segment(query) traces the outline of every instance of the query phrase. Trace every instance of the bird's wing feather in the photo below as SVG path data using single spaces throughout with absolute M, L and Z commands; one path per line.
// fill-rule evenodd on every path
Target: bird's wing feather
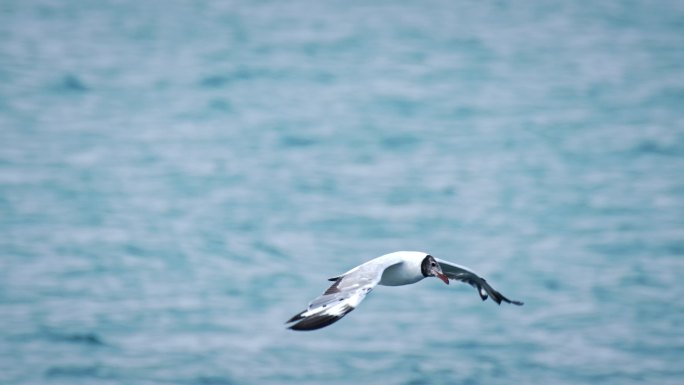
M 289 319 L 286 323 L 293 323 L 289 328 L 295 330 L 315 330 L 329 325 L 337 321 L 356 308 L 381 279 L 383 273 L 386 268 L 400 262 L 386 264 L 380 263 L 362 265 L 336 278 L 334 283 L 320 296 L 311 301 L 306 309 Z
M 488 284 L 486 280 L 471 270 L 463 266 L 450 262 L 439 259 L 436 259 L 439 264 L 443 272 L 448 278 L 461 281 L 470 285 L 477 289 L 480 296 L 483 301 L 490 297 L 498 304 L 504 302 L 522 306 L 524 302 L 512 300 L 507 298 L 499 292 L 494 289 Z

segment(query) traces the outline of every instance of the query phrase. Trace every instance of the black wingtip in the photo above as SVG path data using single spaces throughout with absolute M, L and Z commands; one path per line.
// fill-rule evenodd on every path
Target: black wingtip
M 339 314 L 332 315 L 328 314 L 316 314 L 305 317 L 301 316 L 305 311 L 291 318 L 287 323 L 299 321 L 288 327 L 288 329 L 298 331 L 310 331 L 320 329 L 338 321 L 354 309 L 354 307 L 348 306 L 344 306 Z
M 500 301 L 504 301 L 504 302 L 519 306 L 522 306 L 524 303 L 520 301 L 512 300 L 509 299 L 497 292 L 498 296 L 500 297 Z
M 311 331 L 319 329 L 327 326 L 335 322 L 341 318 L 336 316 L 318 316 L 305 319 L 295 324 L 288 327 L 288 329 L 298 331 Z
M 487 293 L 493 301 L 499 305 L 503 302 L 513 304 L 521 307 L 524 303 L 520 301 L 512 300 L 509 299 L 499 292 L 495 290 L 482 278 L 482 282 L 485 290 L 484 291 L 482 287 L 478 286 L 478 292 L 483 301 L 487 299 Z
M 291 318 L 287 321 L 284 323 L 287 324 L 300 320 L 304 318 L 302 315 L 303 314 L 307 311 L 306 310 L 297 314 Z
M 511 300 L 509 299 L 497 292 L 498 295 L 497 296 L 496 300 L 499 305 L 502 303 L 500 302 L 504 302 L 515 305 L 520 306 L 524 305 L 524 302 L 513 300 Z

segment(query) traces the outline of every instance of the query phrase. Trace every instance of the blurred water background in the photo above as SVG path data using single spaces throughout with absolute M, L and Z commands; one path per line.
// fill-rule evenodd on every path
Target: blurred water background
M 0 3 L 0 383 L 9 384 L 681 384 L 684 379 L 684 43 L 684 3 L 675 1 L 141 1 L 7 1 Z M 395 250 L 419 250 L 472 267 L 507 296 L 527 302 L 523 308 L 481 302 L 473 288 L 428 280 L 406 288 L 378 287 L 359 309 L 329 328 L 309 333 L 288 332 L 282 323 L 328 286 L 325 280 L 371 258 Z

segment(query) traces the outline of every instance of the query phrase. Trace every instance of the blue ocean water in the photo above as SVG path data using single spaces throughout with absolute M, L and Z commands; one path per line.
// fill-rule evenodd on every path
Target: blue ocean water
M 11 0 L 0 3 L 0 383 L 7 384 L 614 384 L 681 384 L 684 380 L 684 118 L 684 7 L 677 1 L 490 1 L 53 1 Z M 331 327 L 310 333 L 287 331 L 283 323 L 327 287 L 327 279 L 371 258 L 395 250 L 420 250 L 473 268 L 508 297 L 525 301 L 524 308 L 482 302 L 472 288 L 431 279 L 408 287 L 378 287 L 358 309 Z

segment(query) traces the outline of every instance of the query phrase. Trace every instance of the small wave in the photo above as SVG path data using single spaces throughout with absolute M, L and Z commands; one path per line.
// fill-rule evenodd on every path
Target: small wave
M 106 345 L 104 341 L 95 333 L 59 333 L 49 332 L 49 338 L 55 341 L 67 342 L 81 344 L 97 346 L 102 346 Z
M 229 378 L 225 377 L 215 376 L 201 376 L 196 379 L 195 383 L 203 385 L 230 385 L 234 384 L 234 381 Z
M 58 85 L 58 89 L 69 92 L 85 92 L 89 90 L 89 87 L 83 82 L 81 78 L 73 74 L 66 74 L 61 80 Z
M 45 372 L 45 376 L 50 378 L 61 377 L 85 377 L 108 378 L 112 378 L 113 376 L 110 369 L 97 365 L 85 365 L 83 366 L 75 365 L 73 366 L 55 366 L 48 368 Z
M 643 141 L 634 147 L 632 150 L 635 154 L 640 155 L 650 155 L 673 156 L 681 156 L 684 152 L 681 148 L 673 145 L 667 145 L 663 144 L 653 141 Z
M 315 139 L 306 137 L 296 136 L 286 136 L 281 139 L 280 143 L 284 147 L 308 147 L 316 144 L 317 142 Z
M 205 88 L 221 88 L 227 85 L 232 80 L 228 76 L 222 75 L 210 75 L 203 78 L 199 81 L 199 85 Z

